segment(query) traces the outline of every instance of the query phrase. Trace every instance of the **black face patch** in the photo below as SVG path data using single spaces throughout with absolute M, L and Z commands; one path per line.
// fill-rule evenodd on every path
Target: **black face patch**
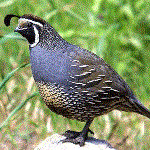
M 19 33 L 28 40 L 29 43 L 32 44 L 35 42 L 35 35 L 34 28 L 32 26 L 29 28 L 25 28 L 25 25 L 23 29 L 22 27 L 22 30 L 18 30 L 17 32 Z

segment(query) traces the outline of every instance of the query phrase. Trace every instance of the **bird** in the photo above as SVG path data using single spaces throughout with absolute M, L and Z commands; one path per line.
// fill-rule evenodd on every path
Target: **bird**
M 95 54 L 85 49 L 78 46 L 72 44 L 63 39 L 53 27 L 47 22 L 43 19 L 37 16 L 30 14 L 25 14 L 21 16 L 16 15 L 12 14 L 7 14 L 4 19 L 4 22 L 6 26 L 10 25 L 11 18 L 16 17 L 18 18 L 18 25 L 14 31 L 19 33 L 26 38 L 29 44 L 30 58 L 31 68 L 33 76 L 39 90 L 39 92 L 45 103 L 51 111 L 70 119 L 75 119 L 82 122 L 86 122 L 84 127 L 81 132 L 72 131 L 68 130 L 63 134 L 66 138 L 61 142 L 69 142 L 80 145 L 80 146 L 84 146 L 88 136 L 88 132 L 93 133 L 89 128 L 94 118 L 99 116 L 104 115 L 114 110 L 117 110 L 129 112 L 134 112 L 150 118 L 150 112 L 136 97 L 128 85 L 118 73 L 108 64 L 101 58 Z

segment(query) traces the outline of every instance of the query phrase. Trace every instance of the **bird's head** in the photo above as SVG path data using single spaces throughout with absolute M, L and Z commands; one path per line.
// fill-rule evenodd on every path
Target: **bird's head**
M 8 16 L 7 14 L 4 20 L 5 25 L 8 26 L 10 25 L 10 21 L 12 17 L 16 17 L 20 20 L 18 20 L 18 25 L 15 29 L 14 31 L 19 33 L 24 37 L 27 39 L 30 44 L 31 47 L 34 47 L 39 41 L 39 35 L 41 31 L 42 31 L 44 26 L 46 23 L 46 21 L 42 19 L 41 18 L 30 14 L 26 14 L 22 16 L 12 15 L 14 14 L 9 14 Z

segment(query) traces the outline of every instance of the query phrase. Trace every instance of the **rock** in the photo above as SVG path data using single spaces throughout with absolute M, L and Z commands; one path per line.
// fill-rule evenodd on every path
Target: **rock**
M 87 150 L 91 149 L 96 150 L 115 150 L 109 143 L 104 140 L 102 140 L 96 139 L 92 137 L 88 137 L 88 139 L 86 141 L 84 146 L 82 147 L 81 147 L 78 145 L 76 145 L 72 143 L 62 143 L 61 140 L 63 140 L 65 137 L 61 135 L 57 134 L 55 134 L 51 136 L 46 138 L 43 142 L 39 144 L 39 146 L 34 149 L 37 150 L 55 150 L 53 149 L 62 150 L 74 150 L 72 149 L 79 150 L 77 149 L 82 150 Z

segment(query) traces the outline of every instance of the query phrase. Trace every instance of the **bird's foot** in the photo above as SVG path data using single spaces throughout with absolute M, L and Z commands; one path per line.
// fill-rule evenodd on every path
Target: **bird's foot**
M 88 136 L 86 135 L 88 134 L 84 135 L 82 132 L 78 132 L 67 130 L 69 131 L 67 131 L 63 134 L 61 134 L 67 138 L 61 141 L 64 143 L 66 142 L 70 142 L 74 144 L 79 144 L 80 146 L 84 146 L 86 140 Z M 89 128 L 87 134 L 89 132 L 92 134 L 94 134 Z
M 69 130 L 65 132 L 66 133 L 61 134 L 67 138 L 75 138 L 79 136 L 81 132 L 71 131 Z
M 60 142 L 63 142 L 61 143 L 69 142 L 75 144 L 79 144 L 80 146 L 84 146 L 86 139 L 84 136 L 80 135 L 74 138 L 72 137 L 68 137 Z

